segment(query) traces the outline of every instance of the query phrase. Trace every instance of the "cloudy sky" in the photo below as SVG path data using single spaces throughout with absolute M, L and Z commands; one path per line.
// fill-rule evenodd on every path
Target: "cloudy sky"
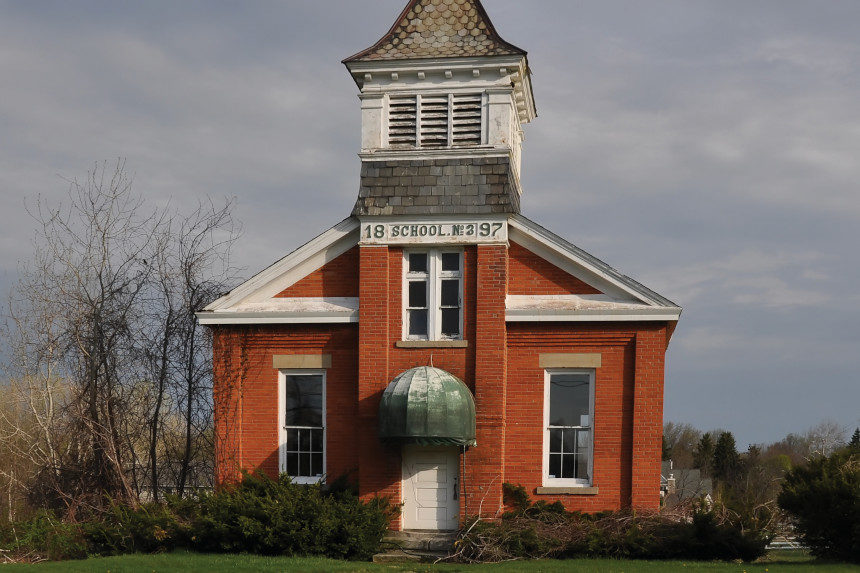
M 860 3 L 854 1 L 656 1 L 484 0 L 487 9 L 503 37 L 529 51 L 539 118 L 525 128 L 523 212 L 527 215 L 686 308 L 668 354 L 665 419 L 734 430 L 740 444 L 774 440 L 830 419 L 852 429 L 860 423 L 860 35 Z M 82 178 L 95 162 L 125 157 L 138 191 L 154 203 L 190 206 L 203 197 L 237 197 L 236 215 L 246 227 L 235 254 L 251 275 L 349 214 L 358 188 L 359 107 L 355 87 L 339 60 L 372 44 L 387 30 L 407 0 L 162 1 L 6 0 L 0 3 L 0 287 L 4 292 L 15 279 L 17 263 L 28 258 L 34 226 L 24 210 L 25 200 L 62 201 L 70 178 Z

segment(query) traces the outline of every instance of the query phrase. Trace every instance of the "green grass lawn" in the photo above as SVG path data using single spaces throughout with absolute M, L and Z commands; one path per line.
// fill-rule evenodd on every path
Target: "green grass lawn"
M 773 552 L 766 560 L 752 564 L 725 563 L 588 560 L 513 562 L 500 564 L 470 566 L 447 564 L 434 565 L 410 564 L 399 565 L 387 564 L 354 563 L 315 558 L 284 558 L 243 555 L 204 555 L 182 552 L 157 555 L 138 555 L 27 565 L 0 565 L 0 573 L 24 571 L 35 573 L 70 572 L 103 573 L 156 573 L 168 571 L 215 573 L 220 571 L 239 572 L 406 572 L 489 572 L 494 573 L 517 572 L 547 572 L 620 573 L 689 571 L 767 573 L 814 571 L 818 573 L 857 572 L 860 568 L 851 565 L 814 563 L 806 555 L 799 552 Z

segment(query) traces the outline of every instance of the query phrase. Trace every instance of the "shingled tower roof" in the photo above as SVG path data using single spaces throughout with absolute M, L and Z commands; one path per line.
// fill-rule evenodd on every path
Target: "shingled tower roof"
M 503 40 L 496 31 L 479 0 L 411 0 L 389 32 L 373 46 L 344 60 L 344 63 L 366 61 L 404 60 L 434 58 L 519 55 L 526 55 L 525 51 Z

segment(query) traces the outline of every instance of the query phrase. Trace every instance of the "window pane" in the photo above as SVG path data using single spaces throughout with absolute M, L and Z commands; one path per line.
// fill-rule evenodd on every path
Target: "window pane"
M 441 297 L 441 305 L 444 307 L 459 307 L 459 295 L 460 281 L 455 279 L 455 280 L 442 280 Z
M 303 452 L 307 452 L 311 450 L 311 430 L 299 430 L 299 449 Z
M 416 336 L 427 336 L 428 331 L 427 318 L 427 310 L 409 310 L 409 335 Z
M 576 453 L 577 449 L 576 446 L 576 442 L 577 430 L 571 429 L 562 431 L 564 432 L 563 448 L 563 452 L 567 454 L 571 454 Z
M 557 453 L 561 452 L 562 438 L 564 430 L 554 429 L 549 431 L 550 437 L 549 451 L 552 453 Z
M 409 297 L 408 306 L 414 308 L 423 308 L 427 307 L 427 281 L 411 281 L 408 283 L 409 287 Z
M 576 456 L 572 455 L 563 455 L 562 458 L 562 478 L 568 479 L 577 477 L 576 474 Z
M 588 423 L 588 419 L 582 416 L 589 416 L 589 404 L 590 400 L 589 383 L 589 374 L 556 374 L 551 376 L 550 387 L 550 413 L 549 426 L 580 426 L 582 422 Z
M 582 455 L 577 456 L 576 472 L 576 478 L 581 479 L 589 479 L 588 470 L 588 456 Z
M 549 478 L 561 478 L 561 454 L 553 454 L 549 456 Z
M 317 452 L 323 452 L 323 430 L 311 430 L 312 438 L 311 447 L 312 451 Z
M 409 272 L 416 273 L 426 273 L 428 269 L 428 255 L 425 253 L 409 253 Z
M 299 453 L 287 453 L 287 475 L 294 477 L 299 475 L 298 470 L 298 463 Z
M 443 335 L 450 336 L 456 336 L 460 334 L 460 327 L 459 320 L 460 312 L 458 308 L 451 309 L 442 309 L 442 320 L 441 331 Z
M 312 460 L 311 475 L 315 477 L 317 476 L 321 476 L 323 472 L 323 456 L 321 453 L 312 454 Z
M 287 451 L 298 451 L 298 430 L 289 430 L 287 434 Z
M 292 375 L 286 377 L 286 426 L 322 426 L 322 377 L 318 375 Z
M 590 431 L 579 431 L 577 434 L 577 445 L 578 451 L 583 452 L 587 452 L 589 445 Z
M 442 253 L 442 271 L 460 271 L 460 253 Z

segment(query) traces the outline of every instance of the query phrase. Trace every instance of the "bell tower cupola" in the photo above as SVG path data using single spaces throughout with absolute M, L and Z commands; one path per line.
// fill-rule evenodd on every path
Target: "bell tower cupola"
M 479 0 L 411 0 L 387 34 L 371 47 L 343 61 L 359 88 L 362 114 L 361 161 L 361 185 L 353 216 L 491 214 L 518 213 L 520 209 L 520 177 L 523 136 L 522 126 L 536 117 L 526 52 L 500 38 Z

